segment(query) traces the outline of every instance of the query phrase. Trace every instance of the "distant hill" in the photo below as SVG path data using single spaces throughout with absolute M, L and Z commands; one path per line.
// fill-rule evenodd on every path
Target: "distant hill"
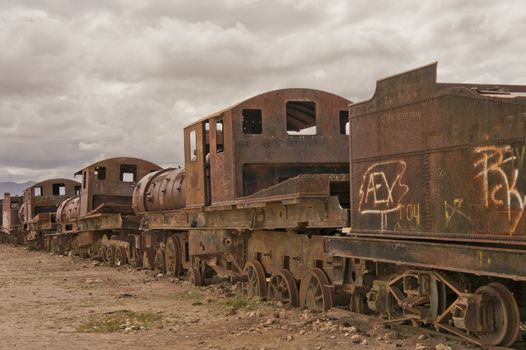
M 0 182 L 0 199 L 3 198 L 3 194 L 7 192 L 11 194 L 12 195 L 22 195 L 24 189 L 25 189 L 31 186 L 37 182 L 29 181 L 27 182 L 22 183 L 10 182 Z

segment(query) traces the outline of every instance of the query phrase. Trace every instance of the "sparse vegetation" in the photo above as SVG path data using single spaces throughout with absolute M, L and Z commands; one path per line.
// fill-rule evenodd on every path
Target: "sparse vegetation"
M 243 297 L 239 296 L 229 298 L 225 299 L 222 303 L 222 307 L 228 312 L 226 313 L 235 313 L 239 310 L 243 309 L 244 310 L 250 311 L 251 310 L 255 310 L 257 306 L 256 302 L 253 300 L 248 300 Z
M 25 249 L 28 251 L 39 251 L 39 249 L 37 245 L 33 244 L 30 244 L 26 245 Z
M 185 301 L 200 302 L 202 303 L 203 296 L 204 295 L 200 293 L 195 291 L 186 291 L 184 292 L 178 292 L 173 294 L 172 297 L 176 300 L 180 300 Z
M 87 322 L 79 327 L 77 331 L 92 333 L 109 333 L 125 331 L 132 331 L 149 329 L 159 324 L 163 317 L 160 313 L 146 312 L 136 312 L 125 310 L 120 310 L 92 316 Z

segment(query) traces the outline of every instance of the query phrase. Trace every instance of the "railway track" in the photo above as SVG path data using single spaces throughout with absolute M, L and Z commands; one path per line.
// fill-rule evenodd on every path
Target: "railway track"
M 440 332 L 429 327 L 415 327 L 411 325 L 402 324 L 405 322 L 410 322 L 410 319 L 398 320 L 381 320 L 377 317 L 353 312 L 343 308 L 335 307 L 338 311 L 353 317 L 360 318 L 365 320 L 390 326 L 395 329 L 400 329 L 409 332 L 415 332 L 431 336 L 442 337 L 455 341 L 463 342 L 469 344 L 479 347 L 486 350 L 509 350 L 526 349 L 526 342 L 517 342 L 514 347 L 492 346 L 483 346 L 478 342 L 474 342 L 472 338 L 468 338 L 460 337 L 456 335 L 444 332 Z M 522 330 L 521 333 L 524 338 L 526 335 L 526 331 Z

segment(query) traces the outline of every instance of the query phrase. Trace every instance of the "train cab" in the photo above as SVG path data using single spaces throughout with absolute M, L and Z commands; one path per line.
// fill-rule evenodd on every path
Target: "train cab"
M 204 118 L 184 129 L 186 184 L 186 208 L 193 208 L 211 205 L 225 205 L 237 199 L 249 196 L 261 190 L 302 174 L 349 174 L 348 129 L 348 110 L 349 100 L 327 92 L 309 89 L 285 89 L 263 93 Z
M 1 223 L 0 235 L 2 236 L 2 240 L 15 243 L 23 243 L 23 238 L 21 235 L 21 230 L 19 216 L 19 212 L 22 205 L 22 196 L 11 196 L 10 193 L 4 193 L 3 199 L 1 201 L 2 206 Z
M 132 206 L 132 196 L 134 188 L 138 181 L 148 174 L 161 169 L 158 165 L 145 160 L 129 157 L 118 157 L 99 161 L 86 167 L 74 174 L 77 176 L 81 176 L 82 186 L 79 193 L 80 200 L 78 216 L 82 217 L 94 212 L 126 212 L 133 213 Z
M 52 229 L 53 224 L 56 223 L 55 216 L 58 205 L 67 198 L 75 195 L 80 192 L 81 184 L 73 180 L 61 178 L 44 180 L 25 189 L 23 195 L 23 203 L 20 212 L 20 221 L 24 230 L 39 229 Z

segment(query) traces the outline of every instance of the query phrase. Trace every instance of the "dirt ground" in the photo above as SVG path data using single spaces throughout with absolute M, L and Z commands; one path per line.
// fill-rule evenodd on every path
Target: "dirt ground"
M 197 288 L 185 281 L 156 276 L 149 271 L 140 271 L 125 267 L 108 267 L 92 261 L 27 250 L 22 247 L 0 245 L 0 349 L 141 349 L 145 348 L 198 349 L 414 349 L 422 350 L 431 349 L 443 350 L 468 348 L 459 341 L 396 327 L 389 328 L 372 321 L 337 310 L 324 314 L 314 314 L 306 311 L 290 310 L 269 303 L 243 300 L 236 287 L 226 284 Z

